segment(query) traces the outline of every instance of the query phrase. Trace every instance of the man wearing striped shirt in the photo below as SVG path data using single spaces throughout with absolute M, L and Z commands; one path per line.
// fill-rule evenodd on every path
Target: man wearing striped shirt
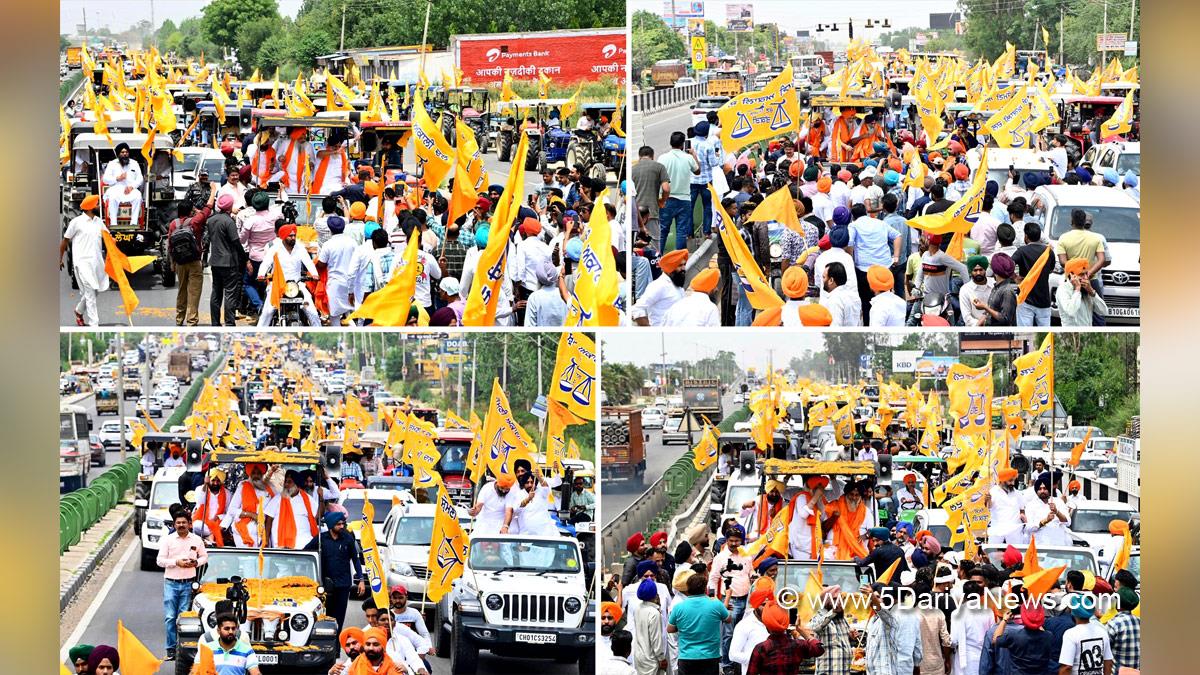
M 201 652 L 205 646 L 212 651 L 216 675 L 260 675 L 260 669 L 256 654 L 247 641 L 240 639 L 238 622 L 234 615 L 226 613 L 218 616 L 216 630 L 218 639 L 214 642 L 201 642 Z M 201 663 L 201 654 L 197 653 L 197 664 Z

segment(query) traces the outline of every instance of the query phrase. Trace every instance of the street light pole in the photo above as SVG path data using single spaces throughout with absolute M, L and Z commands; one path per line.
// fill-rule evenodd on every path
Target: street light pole
M 344 51 L 344 45 L 345 23 L 347 4 L 343 1 L 340 32 L 339 51 Z
M 424 20 L 424 25 L 422 37 L 420 65 L 422 75 L 424 72 L 426 54 L 428 50 L 427 45 L 427 38 L 430 14 L 433 0 L 427 0 L 426 10 Z

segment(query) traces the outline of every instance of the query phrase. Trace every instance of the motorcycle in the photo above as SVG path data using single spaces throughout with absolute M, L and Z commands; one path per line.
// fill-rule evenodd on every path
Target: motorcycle
M 909 321 L 909 326 L 918 326 L 935 327 L 956 325 L 954 310 L 947 294 L 939 293 L 926 293 L 919 289 L 914 289 L 912 293 L 915 302 L 919 303 Z

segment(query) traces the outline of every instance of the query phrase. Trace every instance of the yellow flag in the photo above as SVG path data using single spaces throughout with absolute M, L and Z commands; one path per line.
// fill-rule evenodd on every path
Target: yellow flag
M 105 273 L 117 283 L 122 300 L 122 307 L 129 318 L 140 303 L 138 298 L 131 288 L 126 273 L 133 273 L 153 261 L 155 256 L 137 256 L 130 258 L 120 251 L 113 237 L 107 230 L 103 230 L 102 235 L 106 250 Z
M 575 415 L 586 420 L 595 420 L 595 385 L 597 377 L 596 362 L 597 351 L 594 340 L 586 333 L 578 332 L 562 332 L 560 336 L 548 399 L 562 404 Z
M 692 450 L 693 456 L 693 466 L 699 472 L 703 472 L 710 466 L 716 464 L 718 457 L 718 446 L 716 437 L 713 434 L 710 426 L 706 425 L 699 442 Z
M 1113 137 L 1128 133 L 1132 129 L 1133 115 L 1133 89 L 1131 89 L 1123 101 L 1116 109 L 1111 117 L 1101 125 L 1101 140 L 1105 141 Z
M 534 446 L 527 433 L 514 419 L 506 396 L 500 387 L 498 377 L 493 382 L 492 392 L 484 421 L 483 436 L 485 464 L 495 476 L 508 475 L 516 475 L 513 465 L 517 459 L 528 459 L 532 466 L 536 464 L 532 450 Z
M 470 212 L 478 200 L 478 193 L 474 188 L 471 178 L 466 166 L 461 162 L 456 162 L 454 170 L 454 177 L 449 205 L 448 222 L 454 222 L 461 216 Z
M 155 675 L 162 664 L 138 638 L 124 626 L 122 621 L 118 619 L 117 632 L 117 647 L 120 663 L 120 671 L 128 675 Z
M 581 80 L 576 92 L 560 107 L 560 117 L 564 125 L 570 117 L 575 113 L 578 108 L 578 100 L 582 87 L 582 82 Z
M 570 301 L 564 326 L 616 326 L 619 321 L 619 313 L 615 306 L 620 292 L 620 282 L 612 249 L 611 227 L 604 203 L 608 193 L 607 187 L 598 197 L 583 237 L 583 249 L 579 262 L 579 274 Z
M 466 465 L 470 473 L 470 480 L 477 485 L 481 480 L 487 467 L 483 457 L 482 448 L 482 422 L 473 410 L 469 427 L 472 433 L 472 440 L 469 448 Z
M 512 224 L 524 194 L 524 159 L 528 149 L 528 134 L 521 134 L 504 190 L 491 221 L 487 246 L 481 253 L 477 263 L 472 286 L 469 290 L 463 316 L 463 325 L 493 327 L 500 289 L 500 284 L 504 277 L 507 253 Z
M 750 303 L 757 310 L 764 310 L 782 306 L 783 302 L 775 292 L 750 252 L 737 227 L 720 204 L 721 196 L 717 194 L 711 183 L 708 187 L 713 199 L 713 216 L 712 229 L 719 233 L 731 258 L 734 269 Z
M 441 454 L 433 443 L 416 445 L 408 454 L 410 458 L 410 464 L 413 468 L 414 474 L 413 488 L 431 488 L 442 484 L 442 478 L 437 468 L 441 458 Z
M 453 581 L 462 575 L 467 557 L 469 546 L 469 539 L 458 520 L 456 507 L 443 487 L 439 486 L 437 504 L 438 509 L 435 516 L 427 566 L 429 573 L 426 595 L 432 602 L 438 602 L 450 589 Z
M 557 475 L 562 475 L 566 472 L 561 460 L 566 454 L 566 445 L 565 428 L 570 425 L 581 424 L 585 422 L 556 400 L 549 398 L 547 409 L 547 427 L 546 464 L 551 467 Z
M 518 98 L 512 88 L 512 77 L 510 71 L 505 71 L 503 77 L 500 98 L 501 102 L 506 102 Z
M 975 224 L 967 218 L 982 211 L 982 205 L 985 194 L 988 169 L 988 154 L 985 150 L 969 186 L 962 196 L 945 211 L 935 214 L 920 216 L 907 220 L 910 226 L 932 234 L 968 233 Z
M 799 107 L 793 77 L 793 68 L 789 65 L 761 90 L 740 94 L 729 101 L 718 110 L 722 145 L 726 151 L 732 152 L 751 143 L 798 131 L 799 127 L 798 111 Z
M 1024 85 L 1013 85 L 1019 89 L 1003 107 L 990 117 L 980 129 L 982 133 L 990 134 L 999 146 L 1007 148 L 1030 148 L 1031 139 L 1027 129 L 1034 117 L 1034 111 L 1028 94 L 1030 88 Z
M 979 368 L 971 368 L 959 363 L 952 365 L 948 373 L 946 381 L 949 397 L 949 410 L 953 419 L 953 429 L 955 433 L 970 434 L 987 433 L 990 428 L 993 392 L 992 365 L 990 354 L 987 365 Z
M 822 575 L 819 568 L 810 570 L 806 580 L 804 590 L 797 608 L 797 623 L 806 625 L 811 622 L 817 611 L 817 608 L 822 606 L 822 600 L 821 595 L 823 591 Z
M 758 222 L 775 221 L 802 235 L 804 231 L 796 214 L 795 206 L 789 189 L 779 189 L 772 193 L 758 205 L 748 219 L 749 222 Z
M 577 460 L 581 458 L 581 454 L 580 449 L 574 439 L 570 439 L 568 442 L 567 453 L 567 458 Z
M 368 498 L 362 505 L 363 521 L 363 526 L 360 531 L 361 543 L 365 574 L 368 587 L 377 605 L 381 607 L 389 606 L 390 601 L 386 584 L 386 576 L 372 523 L 374 518 L 374 506 Z
M 469 188 L 473 190 L 476 194 L 482 191 L 487 181 L 487 173 L 484 167 L 482 155 L 477 144 L 474 131 L 461 119 L 457 119 L 455 123 L 456 135 L 456 159 L 457 163 L 464 166 L 470 179 Z
M 1031 414 L 1037 415 L 1051 407 L 1054 396 L 1054 333 L 1047 333 L 1042 345 L 1037 349 L 1014 359 L 1013 366 L 1016 371 L 1014 382 L 1018 389 L 1022 409 Z
M 1048 30 L 1044 27 L 1041 28 L 1044 46 L 1048 48 L 1049 40 L 1049 35 Z
M 549 95 L 549 86 L 552 79 L 546 75 L 544 71 L 538 72 L 538 99 L 546 99 Z
M 350 318 L 371 318 L 375 326 L 402 326 L 407 325 L 409 313 L 413 304 L 417 279 L 424 269 L 419 254 L 419 239 L 415 227 L 391 280 L 382 288 L 368 295 L 359 308 L 351 314 Z
M 442 183 L 452 166 L 453 150 L 442 134 L 440 128 L 435 124 L 426 111 L 422 98 L 418 96 L 413 105 L 412 122 L 413 142 L 416 155 L 424 170 L 423 178 L 426 186 L 430 189 L 437 189 Z M 518 166 L 514 159 L 514 167 Z
M 615 103 L 615 109 L 610 123 L 610 127 L 615 134 L 620 137 L 625 137 L 625 133 L 622 127 L 622 119 L 624 103 L 622 99 L 621 92 L 624 90 L 619 88 Z M 1136 67 L 1133 69 L 1136 71 Z

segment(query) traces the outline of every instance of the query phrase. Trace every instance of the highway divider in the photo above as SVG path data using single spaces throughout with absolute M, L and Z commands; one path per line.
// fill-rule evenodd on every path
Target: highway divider
M 679 87 L 674 87 L 649 90 L 632 96 L 633 111 L 644 113 L 652 113 L 662 110 L 692 103 L 704 94 L 706 85 L 701 83 Z
M 603 565 L 611 565 L 622 562 L 628 554 L 624 544 L 633 533 L 642 532 L 648 534 L 660 530 L 665 530 L 676 518 L 681 505 L 694 511 L 698 493 L 702 486 L 708 485 L 715 466 L 711 466 L 703 472 L 697 471 L 693 464 L 692 453 L 689 449 L 664 471 L 663 475 L 636 500 L 603 527 L 600 547 Z M 748 418 L 749 410 L 744 406 L 724 419 L 718 426 L 719 431 L 731 431 L 736 424 Z

